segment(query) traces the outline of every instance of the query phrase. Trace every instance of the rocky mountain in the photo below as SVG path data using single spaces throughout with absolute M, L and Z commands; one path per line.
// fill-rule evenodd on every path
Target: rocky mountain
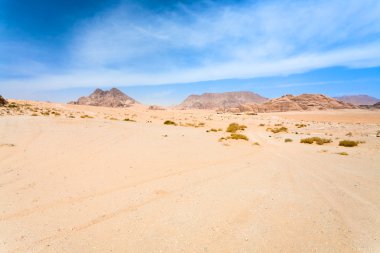
M 344 102 L 353 104 L 354 105 L 373 105 L 376 103 L 380 102 L 380 99 L 366 95 L 351 95 L 353 96 L 349 96 L 333 97 L 336 99 Z
M 264 102 L 268 100 L 268 99 L 261 96 L 255 93 L 246 91 L 236 92 L 212 93 L 205 93 L 201 95 L 191 95 L 184 100 L 181 104 L 177 106 L 177 108 L 184 109 L 224 109 L 224 110 L 237 107 L 242 104 L 259 104 Z
M 100 89 L 96 89 L 93 93 L 88 96 L 80 97 L 77 101 L 73 102 L 70 102 L 70 104 L 87 105 L 97 106 L 112 107 L 128 107 L 134 104 L 137 104 L 138 102 L 132 98 L 128 96 L 116 88 L 112 88 L 112 89 L 108 91 L 104 91 Z
M 230 111 L 235 112 L 275 112 L 298 111 L 325 110 L 330 109 L 353 109 L 358 107 L 351 104 L 343 102 L 327 96 L 320 94 L 303 94 L 298 96 L 290 95 L 285 95 L 279 98 L 272 99 L 264 103 L 260 104 L 242 104 L 234 108 L 230 109 Z
M 8 103 L 6 99 L 4 99 L 0 94 L 0 106 L 3 106 L 7 104 Z

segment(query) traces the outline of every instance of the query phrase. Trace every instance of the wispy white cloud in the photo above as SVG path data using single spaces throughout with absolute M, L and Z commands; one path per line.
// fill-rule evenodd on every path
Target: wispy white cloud
M 26 80 L 6 80 L 7 84 L 17 88 L 27 85 L 44 89 L 94 86 L 127 85 L 149 85 L 171 83 L 192 82 L 232 78 L 246 78 L 283 75 L 303 72 L 314 69 L 336 66 L 343 66 L 355 68 L 380 66 L 380 2 L 376 0 L 344 0 L 326 1 L 305 0 L 307 1 L 262 1 L 229 6 L 210 3 L 199 6 L 180 5 L 175 10 L 162 13 L 152 12 L 125 3 L 92 19 L 82 23 L 77 28 L 67 54 L 71 61 L 63 75 L 42 75 Z

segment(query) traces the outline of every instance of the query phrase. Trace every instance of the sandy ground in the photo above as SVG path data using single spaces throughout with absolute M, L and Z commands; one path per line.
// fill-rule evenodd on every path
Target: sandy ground
M 380 252 L 380 139 L 375 135 L 380 129 L 380 112 L 359 110 L 248 115 L 217 114 L 211 111 L 150 111 L 143 107 L 116 109 L 17 101 L 24 105 L 15 109 L 1 109 L 0 125 L 0 252 L 247 252 Z M 228 135 L 224 130 L 232 121 L 248 126 L 243 132 L 250 140 L 217 140 Z M 331 138 L 333 142 L 322 146 L 299 143 L 300 139 L 313 136 Z M 363 141 L 357 148 L 339 147 L 337 142 L 344 139 Z M 288 133 L 273 134 L 265 129 L 278 124 L 288 127 Z M 184 126 L 163 125 L 164 120 L 172 120 Z M 205 132 L 212 128 L 222 128 L 223 132 Z M 284 143 L 285 138 L 290 138 L 294 142 Z M 301 123 L 307 126 L 300 128 L 294 126 Z M 49 115 L 40 115 L 48 109 Z M 84 114 L 94 118 L 81 118 Z M 349 155 L 339 155 L 343 151 Z M 121 121 L 126 118 L 134 121 Z

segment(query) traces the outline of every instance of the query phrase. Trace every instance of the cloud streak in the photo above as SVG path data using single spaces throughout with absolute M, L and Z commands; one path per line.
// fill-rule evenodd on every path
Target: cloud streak
M 0 81 L 0 85 L 10 85 L 14 88 L 28 86 L 43 89 L 54 89 L 77 87 L 123 85 L 121 86 L 179 83 L 235 78 L 247 78 L 286 75 L 305 72 L 314 69 L 337 66 L 356 68 L 380 66 L 380 2 L 376 0 L 355 0 L 317 1 L 307 0 L 305 1 L 270 1 L 248 2 L 238 5 L 223 5 L 211 2 L 194 5 L 179 5 L 173 9 L 161 12 L 153 12 L 140 7 L 125 3 L 94 18 L 80 23 L 73 32 L 73 37 L 67 50 L 68 63 L 60 74 L 41 74 L 25 80 L 9 79 Z

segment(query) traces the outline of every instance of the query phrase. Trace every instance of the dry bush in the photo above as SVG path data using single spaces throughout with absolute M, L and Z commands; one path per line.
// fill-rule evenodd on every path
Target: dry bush
M 296 124 L 294 125 L 298 128 L 302 128 L 308 126 L 304 124 Z
M 84 118 L 88 118 L 92 119 L 94 117 L 87 115 L 81 115 L 80 117 L 84 119 Z
M 288 129 L 286 127 L 282 127 L 278 128 L 267 128 L 267 131 L 272 131 L 270 132 L 277 134 L 275 133 L 286 132 L 284 133 L 288 132 Z
M 166 125 L 172 125 L 177 126 L 177 125 L 174 121 L 168 120 L 167 120 L 163 123 Z
M 349 154 L 346 152 L 341 152 L 337 154 L 344 156 L 347 156 Z
M 359 141 L 345 140 L 343 140 L 339 142 L 339 146 L 348 147 L 353 147 L 358 145 L 359 143 Z
M 330 139 L 326 139 L 318 137 L 312 137 L 308 138 L 305 138 L 300 140 L 300 143 L 313 144 L 314 142 L 319 145 L 322 145 L 326 143 L 330 143 L 333 141 Z
M 240 125 L 237 123 L 232 123 L 227 127 L 226 132 L 235 133 L 240 130 L 242 130 L 242 131 L 246 129 L 248 127 L 244 125 Z
M 286 143 L 291 142 L 293 142 L 293 140 L 289 138 L 287 138 L 283 141 Z
M 126 118 L 122 121 L 135 122 L 137 121 L 127 118 Z
M 234 133 L 231 133 L 231 136 L 227 138 L 235 140 L 237 140 L 241 139 L 246 141 L 250 140 L 249 139 L 246 135 Z

